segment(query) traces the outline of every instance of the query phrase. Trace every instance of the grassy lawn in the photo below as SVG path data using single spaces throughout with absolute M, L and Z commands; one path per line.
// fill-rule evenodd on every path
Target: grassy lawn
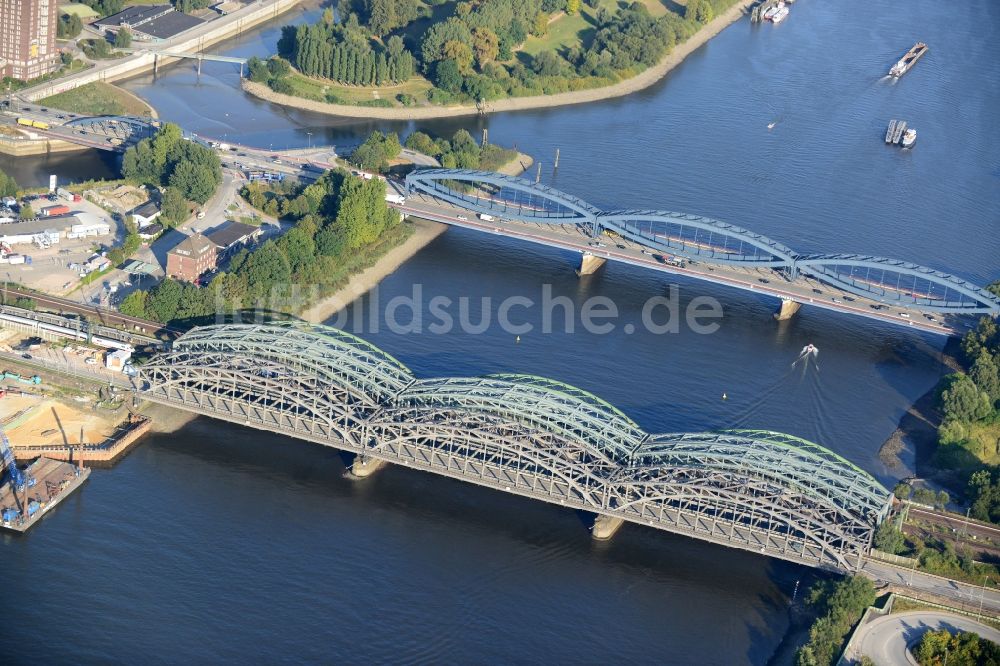
M 414 77 L 402 84 L 388 86 L 370 87 L 361 87 L 340 85 L 332 82 L 306 77 L 298 73 L 294 73 L 286 79 L 292 86 L 297 96 L 320 101 L 326 101 L 326 92 L 331 92 L 339 99 L 348 104 L 356 104 L 377 99 L 383 99 L 391 101 L 394 106 L 401 106 L 395 97 L 401 94 L 409 94 L 416 98 L 418 102 L 426 100 L 426 96 L 432 85 L 428 80 L 422 77 Z
M 71 112 L 92 115 L 130 115 L 149 116 L 149 110 L 145 105 L 121 90 L 109 84 L 102 82 L 95 82 L 40 100 L 41 104 L 51 107 Z
M 67 4 L 59 5 L 59 11 L 60 15 L 76 14 L 78 16 L 85 22 L 92 18 L 96 18 L 100 15 L 87 5 L 79 3 L 73 3 L 71 4 Z
M 588 44 L 596 28 L 596 14 L 601 7 L 613 13 L 623 4 L 618 0 L 599 0 L 598 7 L 592 8 L 581 2 L 580 11 L 573 15 L 562 15 L 550 22 L 547 33 L 541 37 L 528 36 L 520 51 L 532 56 L 547 50 L 562 51 L 566 49 Z M 674 2 L 670 0 L 641 0 L 652 16 L 661 16 L 671 9 L 682 11 L 683 2 Z

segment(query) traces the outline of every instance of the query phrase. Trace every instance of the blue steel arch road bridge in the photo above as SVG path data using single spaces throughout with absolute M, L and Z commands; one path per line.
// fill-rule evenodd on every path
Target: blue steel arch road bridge
M 878 525 L 890 508 L 891 494 L 867 473 L 823 447 L 788 435 L 764 431 L 649 434 L 614 406 L 588 392 L 554 380 L 524 375 L 499 375 L 421 379 L 384 351 L 341 330 L 298 323 L 217 325 L 192 329 L 141 368 L 135 384 L 137 397 L 261 430 L 275 432 L 355 453 L 364 461 L 383 461 L 427 471 L 499 490 L 812 566 L 847 571 L 859 569 Z
M 575 196 L 520 178 L 495 173 L 457 169 L 420 169 L 405 178 L 406 202 L 399 207 L 404 213 L 582 252 L 585 261 L 612 259 L 771 295 L 792 303 L 812 305 L 949 335 L 954 329 L 942 319 L 947 316 L 1000 313 L 1000 299 L 986 289 L 944 272 L 900 260 L 856 254 L 802 254 L 778 241 L 729 223 L 696 215 L 658 210 L 602 210 Z M 478 217 L 470 221 L 466 212 Z

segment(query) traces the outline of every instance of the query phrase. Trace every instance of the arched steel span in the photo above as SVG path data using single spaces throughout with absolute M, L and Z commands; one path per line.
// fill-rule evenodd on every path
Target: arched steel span
M 644 247 L 707 263 L 783 269 L 793 278 L 802 273 L 847 292 L 889 304 L 931 312 L 958 314 L 1000 314 L 1000 298 L 983 288 L 946 273 L 903 261 L 870 256 L 839 254 L 828 255 L 800 254 L 779 242 L 735 225 L 694 215 L 656 210 L 627 210 L 603 211 L 572 195 L 522 179 L 488 172 L 451 169 L 421 169 L 406 175 L 407 192 L 420 192 L 475 213 L 490 215 L 500 219 L 549 224 L 574 224 L 595 237 L 605 231 L 614 232 Z
M 537 499 L 647 525 L 812 566 L 853 570 L 867 551 L 875 530 L 888 511 L 891 494 L 867 473 L 820 446 L 787 435 L 759 430 L 649 435 L 616 407 L 585 391 L 553 380 L 523 375 L 418 379 L 399 361 L 357 337 L 332 328 L 286 323 L 217 325 L 193 329 L 141 368 L 136 385 L 143 398 L 264 430 L 268 430 Z

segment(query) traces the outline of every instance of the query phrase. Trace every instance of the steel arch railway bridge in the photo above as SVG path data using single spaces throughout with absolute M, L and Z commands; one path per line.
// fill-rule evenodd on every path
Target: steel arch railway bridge
M 521 375 L 418 379 L 401 363 L 373 345 L 338 329 L 294 323 L 219 325 L 192 329 L 141 368 L 135 387 L 140 398 L 251 427 L 287 435 L 356 453 L 362 459 L 390 462 L 561 505 L 816 567 L 855 571 L 870 548 L 873 533 L 890 508 L 891 494 L 867 473 L 825 448 L 792 436 L 763 431 L 730 431 L 649 435 L 616 407 L 585 391 L 550 379 Z
M 406 175 L 406 192 L 423 194 L 452 206 L 486 216 L 500 224 L 522 222 L 551 227 L 574 226 L 594 239 L 606 233 L 626 239 L 647 251 L 666 253 L 685 260 L 729 269 L 777 269 L 790 283 L 803 276 L 851 295 L 894 307 L 906 308 L 923 313 L 952 314 L 1000 314 L 1000 300 L 988 290 L 947 273 L 895 259 L 853 254 L 801 254 L 777 241 L 731 224 L 695 215 L 657 210 L 602 210 L 577 197 L 538 183 L 497 173 L 457 169 L 421 169 Z

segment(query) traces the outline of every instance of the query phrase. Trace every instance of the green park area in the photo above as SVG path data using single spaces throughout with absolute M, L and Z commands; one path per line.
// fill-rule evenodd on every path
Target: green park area
M 85 22 L 95 19 L 99 16 L 98 12 L 86 4 L 77 3 L 59 5 L 59 11 L 61 15 L 75 15 Z
M 329 8 L 316 23 L 284 26 L 276 46 L 277 54 L 267 61 L 251 59 L 248 78 L 279 93 L 322 102 L 393 107 L 467 104 L 509 98 L 537 96 L 585 90 L 615 84 L 659 63 L 676 45 L 692 37 L 711 20 L 734 5 L 737 0 L 640 0 L 628 3 L 615 0 L 484 0 L 473 2 L 407 0 L 374 0 L 349 5 L 338 22 Z
M 140 100 L 113 85 L 102 82 L 94 82 L 43 99 L 39 102 L 49 107 L 86 115 L 118 115 L 151 116 L 150 108 Z

